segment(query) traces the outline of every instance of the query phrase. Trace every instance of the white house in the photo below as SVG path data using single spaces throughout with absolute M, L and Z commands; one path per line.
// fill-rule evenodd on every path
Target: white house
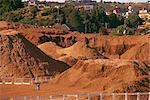
M 38 6 L 39 4 L 38 0 L 28 0 L 28 5 L 31 6 Z
M 94 5 L 82 5 L 78 6 L 79 9 L 83 9 L 82 8 L 87 11 L 93 10 L 94 9 Z
M 145 20 L 148 19 L 150 19 L 150 15 L 147 10 L 143 9 L 144 10 L 139 10 L 139 17 Z
M 127 19 L 129 15 L 134 14 L 134 12 L 132 6 L 129 6 L 128 8 L 128 12 L 126 12 L 126 17 Z

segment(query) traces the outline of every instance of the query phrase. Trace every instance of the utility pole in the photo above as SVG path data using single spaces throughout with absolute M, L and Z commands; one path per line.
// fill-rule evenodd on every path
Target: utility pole
M 87 23 L 85 23 L 85 35 L 87 32 Z
M 84 23 L 83 21 L 84 25 L 84 32 L 86 35 L 87 31 L 87 25 L 88 21 L 85 17 L 84 19 Z
M 59 14 L 60 16 L 59 6 L 55 7 L 57 8 L 57 20 L 56 18 L 58 24 L 59 22 L 60 24 Z
M 88 25 L 87 25 L 89 21 L 87 18 L 87 15 L 85 14 L 82 16 L 84 21 L 83 20 L 84 28 L 84 33 L 86 34 L 87 33 L 87 29 Z
M 150 1 L 147 2 L 148 4 L 147 3 L 148 9 L 147 8 L 149 14 L 150 11 L 149 6 Z

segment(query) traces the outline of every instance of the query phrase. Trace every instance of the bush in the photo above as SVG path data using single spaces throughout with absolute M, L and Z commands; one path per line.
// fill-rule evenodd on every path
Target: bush
M 139 24 L 140 25 L 141 25 L 143 21 L 142 20 L 138 15 L 134 14 L 135 15 L 129 15 L 129 16 L 125 21 L 125 23 L 128 27 L 133 28 L 137 28 Z
M 51 39 L 48 37 L 44 35 L 40 37 L 39 36 L 39 41 L 37 42 L 42 43 L 49 42 Z
M 118 36 L 123 36 L 125 31 L 126 31 L 126 27 L 124 25 L 120 25 L 122 26 L 119 26 L 116 28 L 112 30 L 111 35 Z
M 23 8 L 24 6 L 23 2 L 21 1 L 23 0 L 0 0 L 0 12 L 3 13 L 11 11 L 13 11 L 19 8 Z
M 38 8 L 34 6 L 35 7 L 31 7 L 31 12 L 35 17 L 37 15 L 38 9 Z
M 112 28 L 116 28 L 120 25 L 124 24 L 123 21 L 124 23 L 124 19 L 120 17 L 120 19 L 117 15 L 113 13 L 109 15 L 109 18 L 108 27 Z
M 15 22 L 19 22 L 22 18 L 23 20 L 23 16 L 18 12 L 20 11 L 10 11 L 12 12 L 7 12 L 4 14 L 0 16 L 0 20 L 3 21 Z
M 113 29 L 110 35 L 117 36 L 130 35 L 134 35 L 135 33 L 133 29 L 126 27 L 126 25 L 121 25 L 117 27 L 118 28 Z
M 25 18 L 19 21 L 19 22 L 24 24 L 28 24 L 35 25 L 37 24 L 37 21 L 35 19 Z

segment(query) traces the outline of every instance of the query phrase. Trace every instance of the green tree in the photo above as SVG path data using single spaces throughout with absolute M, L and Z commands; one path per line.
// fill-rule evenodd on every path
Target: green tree
M 96 26 L 95 29 L 91 29 L 93 30 L 97 30 L 94 32 L 99 32 L 99 29 L 100 27 L 105 25 L 106 22 L 107 24 L 108 18 L 106 14 L 102 8 L 98 7 L 95 8 L 95 10 L 94 8 L 90 14 L 91 18 L 90 23 L 95 23 L 92 25 L 96 24 L 94 25 Z M 94 28 L 94 27 L 93 27 L 93 28 Z
M 120 25 L 122 26 L 118 26 L 118 27 L 113 29 L 110 35 L 121 36 L 125 35 L 126 30 L 126 26 L 124 25 Z
M 118 36 L 129 35 L 134 35 L 135 34 L 134 30 L 133 30 L 130 28 L 126 27 L 126 25 L 122 25 L 118 26 L 118 27 L 113 29 L 110 35 Z
M 3 13 L 16 10 L 16 9 L 21 8 L 24 6 L 23 2 L 20 0 L 0 0 L 0 9 L 1 13 Z
M 137 26 L 142 24 L 142 19 L 137 15 L 135 14 L 133 15 L 134 14 L 130 15 L 129 16 L 125 21 L 125 23 L 128 27 L 133 28 L 139 27 Z
M 97 7 L 95 8 L 91 11 L 84 11 L 84 10 L 80 12 L 81 14 L 82 19 L 84 24 L 87 24 L 87 32 L 90 33 L 94 33 L 92 32 L 96 33 L 100 31 L 99 30 L 101 27 L 102 26 L 106 25 L 104 24 L 107 23 L 108 19 L 107 15 L 106 14 L 102 8 Z M 86 22 L 88 23 L 85 23 Z
M 35 7 L 31 7 L 31 12 L 35 18 L 36 14 L 37 16 L 38 8 L 34 6 Z
M 0 20 L 3 21 L 16 22 L 21 21 L 19 20 L 23 19 L 23 17 L 18 10 L 9 12 L 4 13 L 1 17 L 0 15 Z
M 120 20 L 119 19 L 116 14 L 112 13 L 109 15 L 109 21 L 108 26 L 111 28 L 115 28 L 121 25 L 122 24 Z
M 12 0 L 13 4 L 13 10 L 17 10 L 16 9 L 24 7 L 24 5 L 22 1 L 23 0 Z
M 83 32 L 84 30 L 84 25 L 83 25 L 81 17 L 78 10 L 76 9 L 72 9 L 72 11 L 68 16 L 67 21 L 66 21 L 68 25 L 72 27 L 74 29 L 78 31 Z

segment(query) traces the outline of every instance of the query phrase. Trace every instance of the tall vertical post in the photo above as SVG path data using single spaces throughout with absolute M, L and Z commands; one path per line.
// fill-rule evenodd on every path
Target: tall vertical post
M 88 100 L 90 100 L 90 95 L 88 93 Z
M 102 100 L 103 99 L 102 94 L 101 92 L 100 96 L 100 100 Z
M 63 95 L 63 100 L 67 100 L 66 99 L 65 97 L 67 96 Z
M 125 100 L 128 100 L 128 93 L 125 93 Z
M 148 0 L 147 4 L 148 8 L 147 7 L 148 13 L 150 12 L 149 5 L 150 1 Z
M 150 91 L 149 93 L 148 100 L 150 100 Z
M 57 23 L 60 23 L 60 19 L 59 16 L 60 18 L 59 14 L 60 16 L 59 6 L 57 6 L 57 11 L 58 9 L 57 14 Z
M 141 94 L 137 93 L 137 100 L 140 100 L 140 95 Z
M 76 100 L 79 100 L 79 95 L 76 95 Z
M 87 32 L 87 23 L 85 21 L 85 35 Z
M 12 98 L 14 97 L 10 98 L 10 100 L 15 100 Z
M 115 95 L 116 94 L 112 93 L 112 100 L 115 100 Z
M 5 82 L 5 78 L 3 81 L 3 84 L 5 84 L 6 80 Z
M 40 100 L 40 96 L 37 96 L 37 100 Z
M 48 97 L 51 99 L 49 100 L 53 100 L 52 97 L 52 96 Z
M 27 100 L 27 97 L 24 97 L 24 100 Z
M 137 100 L 140 100 L 140 93 L 137 93 Z

